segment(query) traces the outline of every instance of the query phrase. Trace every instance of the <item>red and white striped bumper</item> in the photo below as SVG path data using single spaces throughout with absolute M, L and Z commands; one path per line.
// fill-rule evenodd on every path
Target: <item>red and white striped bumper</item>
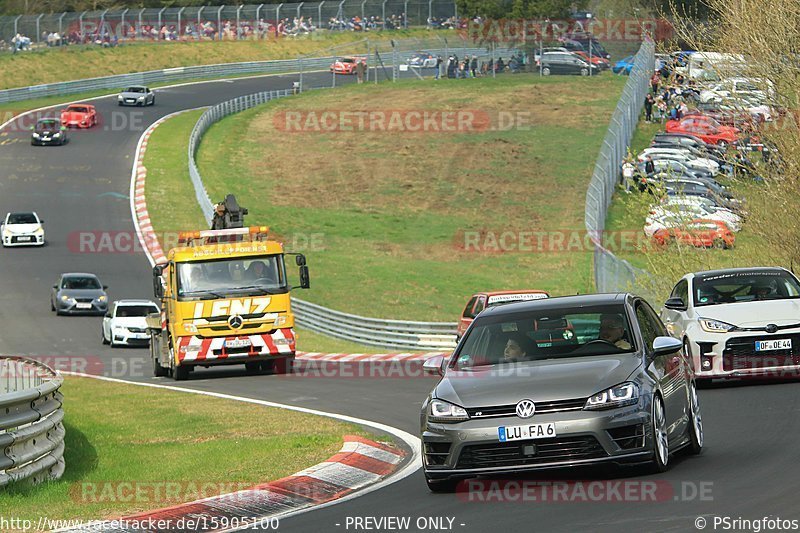
M 229 361 L 234 360 L 240 361 L 261 356 L 272 356 L 293 355 L 296 347 L 294 334 L 291 328 L 277 329 L 273 334 L 244 335 L 208 338 L 202 338 L 195 336 L 188 336 L 180 337 L 178 343 L 179 361 L 192 362 L 223 360 Z M 244 344 L 244 346 L 230 347 L 232 344 Z

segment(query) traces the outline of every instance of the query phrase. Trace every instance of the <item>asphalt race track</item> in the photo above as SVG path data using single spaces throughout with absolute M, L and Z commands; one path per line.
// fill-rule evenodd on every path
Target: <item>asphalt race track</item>
M 47 244 L 44 248 L 0 248 L 0 353 L 51 358 L 57 368 L 94 371 L 125 379 L 172 384 L 167 378 L 152 379 L 147 349 L 112 349 L 100 344 L 100 317 L 57 317 L 49 309 L 49 292 L 59 273 L 69 271 L 93 271 L 108 285 L 110 298 L 152 298 L 150 266 L 143 253 L 84 253 L 78 246 L 79 232 L 124 232 L 134 236 L 128 197 L 133 153 L 142 131 L 159 117 L 183 109 L 209 105 L 243 94 L 291 87 L 292 75 L 205 83 L 158 90 L 155 108 L 117 108 L 115 97 L 94 101 L 102 117 L 119 121 L 112 127 L 107 121 L 88 131 L 70 131 L 71 142 L 63 147 L 32 147 L 28 131 L 0 131 L 0 212 L 35 209 L 45 221 Z M 800 478 L 797 438 L 800 433 L 800 382 L 716 386 L 700 391 L 707 447 L 701 457 L 676 458 L 671 470 L 662 475 L 625 478 L 598 471 L 573 472 L 570 479 L 601 479 L 608 487 L 627 478 L 637 483 L 656 482 L 658 501 L 558 501 L 492 502 L 468 501 L 468 495 L 435 495 L 428 492 L 421 471 L 397 483 L 347 502 L 282 520 L 279 531 L 441 531 L 449 529 L 468 532 L 504 531 L 696 531 L 696 517 L 706 517 L 705 530 L 714 531 L 714 516 L 760 520 L 764 517 L 800 520 L 795 489 Z M 239 366 L 226 369 L 196 371 L 181 386 L 285 403 L 374 420 L 418 434 L 420 403 L 434 383 L 433 378 L 380 378 L 247 376 Z M 411 517 L 408 528 L 400 529 L 355 520 L 366 517 Z M 418 517 L 445 519 L 441 527 L 416 521 Z M 322 84 L 326 74 L 306 75 L 306 80 Z M 528 480 L 566 479 L 557 474 L 545 474 Z M 136 120 L 120 127 L 126 116 Z M 314 259 L 308 257 L 313 277 Z

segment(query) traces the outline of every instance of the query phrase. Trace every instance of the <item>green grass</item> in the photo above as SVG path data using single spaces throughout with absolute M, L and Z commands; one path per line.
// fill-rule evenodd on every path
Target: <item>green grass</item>
M 236 483 L 235 490 L 283 477 L 325 460 L 339 450 L 345 434 L 368 435 L 358 427 L 326 418 L 220 399 L 88 379 L 69 377 L 63 386 L 66 430 L 65 473 L 61 479 L 33 487 L 16 485 L 0 493 L 0 507 L 6 517 L 35 520 L 41 516 L 63 519 L 113 518 L 130 513 L 175 505 L 181 501 L 165 500 L 122 501 L 127 492 L 114 492 L 121 482 L 137 484 L 144 489 L 165 482 L 183 482 L 185 497 L 192 501 L 192 486 L 210 483 L 225 489 L 225 483 Z
M 49 83 L 186 66 L 280 59 L 292 59 L 302 55 L 314 54 L 333 55 L 346 52 L 348 43 L 363 40 L 366 36 L 372 41 L 387 41 L 391 39 L 434 38 L 442 34 L 423 29 L 410 29 L 381 32 L 373 32 L 368 35 L 355 32 L 340 32 L 330 33 L 323 31 L 302 38 L 259 41 L 230 41 L 124 45 L 116 48 L 86 47 L 67 47 L 47 49 L 30 53 L 0 54 L 0 89 L 28 86 Z M 360 46 L 356 51 L 366 52 L 365 47 Z M 330 52 L 330 47 L 344 47 Z
M 317 303 L 363 315 L 426 320 L 454 320 L 473 291 L 517 287 L 543 288 L 559 295 L 592 290 L 590 252 L 525 253 L 464 250 L 464 232 L 490 232 L 499 237 L 503 232 L 582 230 L 585 189 L 602 139 L 625 78 L 606 75 L 590 79 L 523 75 L 465 81 L 449 80 L 422 85 L 414 81 L 342 88 L 334 92 L 316 91 L 239 114 L 212 127 L 200 148 L 199 165 L 212 199 L 233 192 L 250 211 L 249 224 L 268 224 L 287 244 L 304 243 L 316 236 L 318 246 L 306 250 L 312 275 L 312 290 L 298 295 Z M 276 129 L 274 122 L 281 112 L 297 110 L 380 110 L 409 109 L 505 111 L 529 113 L 530 127 L 524 130 L 442 134 L 387 134 L 378 132 L 288 133 Z
M 189 176 L 185 155 L 188 149 L 188 135 L 203 111 L 199 110 L 187 112 L 169 119 L 156 128 L 150 138 L 144 161 L 144 165 L 148 171 L 145 187 L 148 209 L 154 229 L 159 236 L 167 232 L 175 232 L 203 228 L 207 226 L 201 211 L 194 198 L 194 193 Z M 300 329 L 298 333 L 298 350 L 312 352 L 331 352 L 353 353 L 378 351 L 378 349 L 324 336 L 313 332 Z

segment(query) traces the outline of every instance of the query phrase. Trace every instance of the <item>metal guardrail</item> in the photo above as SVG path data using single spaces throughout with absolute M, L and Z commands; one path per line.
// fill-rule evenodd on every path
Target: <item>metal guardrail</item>
M 293 298 L 295 315 L 298 325 L 322 334 L 367 345 L 404 350 L 448 350 L 455 347 L 455 323 L 415 322 L 364 317 L 345 313 Z M 195 159 L 202 137 L 213 124 L 230 115 L 246 110 L 274 99 L 292 95 L 292 90 L 264 92 L 241 97 L 221 103 L 208 109 L 200 118 L 191 132 L 188 151 L 188 167 L 197 200 L 209 225 L 213 216 L 213 204 L 205 188 Z M 466 54 L 486 58 L 491 53 L 481 48 L 454 48 L 429 51 L 434 54 L 447 54 L 455 49 L 462 57 Z M 316 68 L 327 68 L 332 58 L 304 60 L 300 71 L 308 72 Z M 406 61 L 413 51 L 396 52 L 391 61 Z M 496 54 L 508 55 L 509 50 L 492 52 Z M 393 62 L 392 71 L 398 66 Z M 303 91 L 311 88 L 303 86 Z
M 299 60 L 279 60 L 182 67 L 137 73 L 104 77 L 10 89 L 0 91 L 0 103 L 12 102 L 54 96 L 58 96 L 105 90 L 114 91 L 130 85 L 149 85 L 189 80 L 253 74 L 281 74 L 298 72 L 300 68 Z M 302 59 L 305 68 L 309 69 L 327 67 L 333 58 Z
M 619 182 L 622 161 L 627 153 L 632 137 L 638 123 L 655 65 L 655 48 L 653 40 L 645 40 L 635 57 L 633 67 L 613 115 L 601 148 L 586 195 L 585 214 L 585 225 L 594 243 L 594 272 L 596 291 L 601 292 L 615 292 L 634 291 L 653 301 L 652 274 L 635 267 L 625 260 L 620 259 L 602 245 L 606 219 L 613 194 Z
M 60 478 L 64 471 L 64 431 L 61 386 L 64 378 L 43 363 L 23 358 L 5 357 L 0 359 L 0 453 L 0 487 L 16 482 L 26 480 L 34 483 Z
M 405 321 L 373 318 L 350 314 L 334 310 L 292 297 L 292 304 L 296 322 L 298 326 L 329 336 L 366 345 L 403 350 L 427 350 L 448 351 L 455 347 L 455 333 L 457 323 Z

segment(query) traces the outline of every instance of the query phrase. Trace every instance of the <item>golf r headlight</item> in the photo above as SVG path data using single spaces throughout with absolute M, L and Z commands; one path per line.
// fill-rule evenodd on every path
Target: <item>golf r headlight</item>
M 615 386 L 600 392 L 590 397 L 587 401 L 584 407 L 585 410 L 601 410 L 622 407 L 637 404 L 639 399 L 639 388 L 637 384 L 631 382 L 627 382 Z
M 71 297 L 64 295 L 62 295 L 61 300 L 65 302 L 69 302 L 73 300 Z
M 465 409 L 461 407 L 442 400 L 434 399 L 429 403 L 429 420 L 435 422 L 454 422 L 468 420 L 469 417 Z
M 714 333 L 725 333 L 732 330 L 737 326 L 714 319 L 698 318 L 699 322 L 702 329 L 707 332 Z
M 105 296 L 100 296 L 96 299 L 100 302 L 105 302 L 107 299 L 107 297 Z

